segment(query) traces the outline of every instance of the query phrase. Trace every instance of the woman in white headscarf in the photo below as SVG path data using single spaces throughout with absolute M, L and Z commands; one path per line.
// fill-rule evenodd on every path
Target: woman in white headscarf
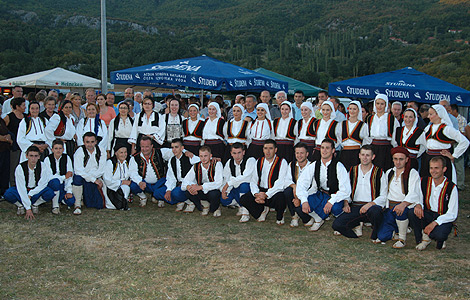
M 423 135 L 423 130 L 417 127 L 418 119 L 418 115 L 416 111 L 412 108 L 407 108 L 403 114 L 403 119 L 402 126 L 397 128 L 393 135 L 392 141 L 391 142 L 393 147 L 401 146 L 407 149 L 410 154 L 411 163 L 411 167 L 419 171 L 419 166 L 417 158 L 422 155 L 426 148 L 426 141 L 424 133 Z
M 340 123 L 342 132 L 341 139 L 342 147 L 343 147 L 340 153 L 340 160 L 348 171 L 351 167 L 359 164 L 360 162 L 359 155 L 360 149 L 365 139 L 369 136 L 368 127 L 362 120 L 362 107 L 360 101 L 351 101 L 348 107 L 348 119 Z
M 285 159 L 289 164 L 294 158 L 294 144 L 296 137 L 295 133 L 296 125 L 296 121 L 293 117 L 292 108 L 290 101 L 284 101 L 280 106 L 281 117 L 274 120 L 273 123 L 274 139 L 276 140 L 278 149 L 276 154 L 280 157 Z
M 457 180 L 455 170 L 453 163 L 454 159 L 458 158 L 464 154 L 469 145 L 469 141 L 457 130 L 452 127 L 452 123 L 445 108 L 441 105 L 436 104 L 431 107 L 428 115 L 430 122 L 424 131 L 426 139 L 426 146 L 427 150 L 422 157 L 422 163 L 420 173 L 421 177 L 430 176 L 429 167 L 429 162 L 433 156 L 442 155 L 446 159 L 447 165 L 445 176 L 457 185 Z M 451 154 L 453 144 L 454 144 L 453 151 Z
M 341 136 L 341 127 L 335 119 L 336 118 L 336 114 L 333 103 L 330 100 L 323 102 L 321 107 L 323 118 L 315 121 L 313 125 L 316 139 L 316 145 L 315 150 L 313 154 L 313 161 L 317 161 L 321 158 L 320 149 L 321 144 L 323 140 L 328 138 L 334 141 L 335 145 L 337 149 L 341 142 L 340 140 Z
M 221 118 L 221 111 L 218 102 L 211 102 L 208 106 L 208 114 L 209 116 L 206 120 L 202 136 L 204 145 L 208 146 L 211 150 L 213 157 L 217 157 L 222 160 L 224 158 L 225 148 L 225 144 L 223 130 L 225 120 Z
M 193 153 L 193 154 L 198 155 L 201 145 L 204 126 L 205 122 L 199 115 L 199 106 L 196 104 L 191 104 L 188 108 L 189 118 L 182 121 L 182 125 L 183 131 L 183 144 L 186 150 Z
M 301 142 L 306 144 L 309 153 L 308 158 L 312 162 L 315 145 L 315 135 L 313 129 L 312 131 L 314 121 L 316 120 L 314 116 L 313 106 L 311 102 L 303 102 L 300 109 L 301 111 L 302 119 L 297 122 L 297 126 L 295 131 L 297 138 L 296 143 Z
M 257 114 L 257 118 L 252 122 L 250 130 L 249 138 L 251 142 L 246 153 L 248 157 L 253 157 L 257 159 L 263 156 L 263 149 L 264 141 L 268 139 L 272 139 L 274 137 L 273 133 L 272 122 L 270 113 L 268 105 L 265 103 L 259 103 L 256 108 Z
M 248 138 L 250 130 L 250 122 L 242 119 L 244 108 L 241 104 L 234 104 L 232 108 L 232 114 L 233 118 L 229 121 L 225 123 L 223 133 L 224 131 L 225 138 L 228 144 L 225 150 L 224 161 L 228 161 L 231 157 L 230 151 L 231 145 L 237 142 L 241 143 L 245 145 L 245 148 L 249 143 Z
M 393 167 L 391 152 L 392 147 L 391 142 L 393 134 L 399 125 L 398 121 L 392 114 L 388 112 L 388 96 L 384 94 L 378 94 L 374 101 L 374 114 L 368 116 L 366 122 L 369 128 L 369 137 L 367 143 L 371 143 L 375 157 L 373 164 L 381 168 L 385 171 Z

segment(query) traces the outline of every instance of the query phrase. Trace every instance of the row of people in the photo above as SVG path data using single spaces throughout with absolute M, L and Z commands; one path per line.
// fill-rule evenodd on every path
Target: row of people
M 336 234 L 352 238 L 362 235 L 361 222 L 372 222 L 371 240 L 375 243 L 381 243 L 396 238 L 393 248 L 403 248 L 406 244 L 406 233 L 410 222 L 414 229 L 418 250 L 423 250 L 433 238 L 438 241 L 437 248 L 442 249 L 458 213 L 458 194 L 455 184 L 445 177 L 446 161 L 442 156 L 433 157 L 430 162 L 430 176 L 421 178 L 416 170 L 411 167 L 411 155 L 405 147 L 396 147 L 390 152 L 395 166 L 385 172 L 371 162 L 376 157 L 373 147 L 365 144 L 359 152 L 360 164 L 351 168 L 349 172 L 335 157 L 335 142 L 329 138 L 322 141 L 320 159 L 312 162 L 308 161 L 308 145 L 300 143 L 295 146 L 296 161 L 289 163 L 277 155 L 277 144 L 275 140 L 269 139 L 264 142 L 262 157 L 256 160 L 245 155 L 244 145 L 240 143 L 231 144 L 231 159 L 223 166 L 220 160 L 212 157 L 211 149 L 206 146 L 200 148 L 198 157 L 185 150 L 183 143 L 179 138 L 171 142 L 172 150 L 154 148 L 150 137 L 143 137 L 140 142 L 141 151 L 132 157 L 128 156 L 126 147 L 116 147 L 115 155 L 109 161 L 98 145 L 95 133 L 87 132 L 83 139 L 84 145 L 77 149 L 73 157 L 73 167 L 70 157 L 63 153 L 64 143 L 58 139 L 53 142 L 53 153 L 40 163 L 40 149 L 31 145 L 26 154 L 27 160 L 19 165 L 15 171 L 17 185 L 7 190 L 4 198 L 18 206 L 17 214 L 26 214 L 27 219 L 33 218 L 42 203 L 52 201 L 53 213 L 59 213 L 59 202 L 74 207 L 74 215 L 82 214 L 82 200 L 87 207 L 127 210 L 131 192 L 140 198 L 140 207 L 147 204 L 147 193 L 151 194 L 151 200 L 164 207 L 164 202 L 175 204 L 177 211 L 191 212 L 197 208 L 204 215 L 212 214 L 215 218 L 221 215 L 220 205 L 239 207 L 240 222 L 248 222 L 251 216 L 260 222 L 264 222 L 271 207 L 276 211 L 276 224 L 283 225 L 286 207 L 291 215 L 291 227 L 298 227 L 300 218 L 310 231 L 318 231 L 330 214 L 336 217 L 332 225 Z

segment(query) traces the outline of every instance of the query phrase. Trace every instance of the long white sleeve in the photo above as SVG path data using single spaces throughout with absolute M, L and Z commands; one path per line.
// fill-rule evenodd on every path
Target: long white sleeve
M 314 179 L 315 168 L 315 164 L 320 162 L 319 161 L 315 162 L 314 162 L 308 166 L 306 168 L 300 175 L 297 181 L 296 186 L 296 194 L 299 199 L 302 203 L 308 202 L 309 191 L 313 192 L 311 193 L 316 193 L 318 189 L 316 182 Z
M 338 162 L 336 167 L 338 180 L 339 186 L 338 184 L 339 190 L 335 193 L 330 195 L 331 197 L 328 202 L 332 204 L 334 204 L 341 201 L 349 199 L 351 194 L 351 188 L 350 179 L 348 175 L 348 173 L 345 168 L 341 162 Z
M 202 191 L 206 194 L 212 190 L 218 190 L 223 184 L 223 167 L 221 162 L 216 162 L 214 181 L 212 182 L 207 182 L 202 184 L 203 189 Z
M 278 179 L 274 182 L 274 184 L 271 188 L 267 190 L 266 194 L 268 198 L 269 199 L 275 195 L 276 193 L 281 192 L 284 190 L 284 182 L 286 175 L 288 172 L 288 165 L 286 160 L 285 159 L 281 159 L 281 165 L 280 170 L 278 175 Z

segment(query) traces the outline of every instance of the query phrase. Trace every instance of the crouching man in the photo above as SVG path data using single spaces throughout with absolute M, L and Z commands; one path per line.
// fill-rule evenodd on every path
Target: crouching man
M 78 148 L 74 155 L 74 167 L 75 173 L 73 177 L 72 189 L 75 200 L 75 208 L 73 214 L 79 216 L 82 212 L 81 208 L 82 198 L 86 207 L 101 209 L 106 207 L 106 200 L 104 195 L 105 191 L 104 183 L 102 179 L 105 169 L 107 153 L 101 150 L 97 143 L 97 136 L 92 132 L 88 132 L 84 134 L 83 139 L 84 145 Z
M 363 222 L 368 222 L 372 223 L 372 229 L 371 238 L 373 241 L 377 239 L 377 232 L 383 220 L 383 207 L 385 206 L 387 194 L 387 182 L 386 177 L 381 169 L 371 163 L 375 157 L 373 149 L 370 145 L 363 145 L 359 153 L 360 164 L 352 167 L 349 173 L 352 191 L 351 196 L 352 201 L 351 205 L 345 204 L 343 209 L 345 213 L 341 214 L 332 224 L 333 229 L 340 234 L 349 238 L 356 238 L 362 236 L 362 226 Z
M 276 224 L 281 225 L 285 224 L 284 217 L 284 212 L 286 208 L 286 201 L 284 195 L 284 183 L 288 169 L 288 165 L 286 161 L 276 155 L 277 149 L 277 145 L 274 140 L 269 139 L 264 142 L 263 149 L 264 156 L 258 159 L 256 165 L 256 169 L 251 178 L 250 185 L 250 192 L 242 196 L 240 202 L 258 222 L 265 222 L 270 207 L 276 209 Z
M 230 153 L 232 158 L 227 161 L 223 171 L 225 184 L 222 188 L 221 204 L 225 206 L 231 206 L 240 208 L 237 215 L 241 217 L 240 222 L 245 222 L 249 220 L 249 213 L 247 209 L 240 205 L 240 198 L 246 193 L 250 192 L 250 180 L 254 171 L 255 171 L 256 161 L 254 158 L 246 158 L 244 146 L 242 143 L 236 142 L 230 146 Z
M 221 194 L 220 189 L 223 184 L 223 167 L 221 162 L 217 162 L 212 156 L 211 149 L 206 146 L 202 146 L 199 150 L 199 155 L 200 161 L 193 166 L 187 174 L 182 182 L 181 189 L 186 192 L 186 196 L 204 216 L 212 212 L 214 217 L 221 217 L 220 204 L 220 198 Z
M 16 186 L 8 188 L 4 195 L 5 200 L 17 206 L 17 215 L 22 215 L 26 213 L 25 219 L 34 219 L 34 215 L 39 212 L 39 205 L 48 201 L 51 201 L 54 196 L 54 191 L 50 188 L 47 185 L 51 176 L 51 171 L 45 164 L 39 161 L 41 153 L 38 147 L 34 146 L 30 146 L 26 152 L 26 156 L 27 160 L 18 165 L 15 170 L 15 178 Z
M 418 203 L 413 210 L 408 211 L 408 215 L 411 225 L 414 230 L 417 245 L 416 250 L 423 250 L 430 244 L 432 239 L 437 241 L 436 249 L 443 249 L 446 247 L 445 243 L 452 228 L 453 223 L 456 219 L 458 215 L 458 195 L 457 186 L 447 178 L 444 175 L 446 171 L 446 162 L 444 158 L 440 156 L 435 156 L 430 161 L 429 165 L 431 177 L 423 177 L 421 180 L 421 196 Z
M 299 216 L 304 219 L 303 214 L 309 214 L 314 220 L 314 224 L 308 229 L 311 231 L 318 231 L 323 224 L 325 219 L 332 213 L 336 217 L 343 213 L 343 207 L 350 197 L 351 191 L 351 187 L 347 171 L 340 161 L 334 159 L 335 145 L 333 140 L 327 138 L 322 141 L 320 148 L 321 159 L 312 163 L 302 173 L 298 179 L 296 187 L 297 196 L 301 202 L 301 206 L 295 208 Z
M 73 165 L 70 156 L 64 153 L 64 141 L 57 139 L 52 142 L 52 153 L 45 158 L 44 162 L 50 169 L 52 173 L 52 177 L 47 185 L 56 193 L 52 201 L 52 214 L 60 214 L 59 204 L 62 203 L 69 207 L 73 207 L 75 203 L 75 199 L 72 192 L 73 170 Z

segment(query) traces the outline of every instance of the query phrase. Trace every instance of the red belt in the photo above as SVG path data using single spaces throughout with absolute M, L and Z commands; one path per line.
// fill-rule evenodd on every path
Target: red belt
M 375 145 L 391 145 L 391 142 L 389 140 L 377 139 L 373 139 L 372 144 Z

